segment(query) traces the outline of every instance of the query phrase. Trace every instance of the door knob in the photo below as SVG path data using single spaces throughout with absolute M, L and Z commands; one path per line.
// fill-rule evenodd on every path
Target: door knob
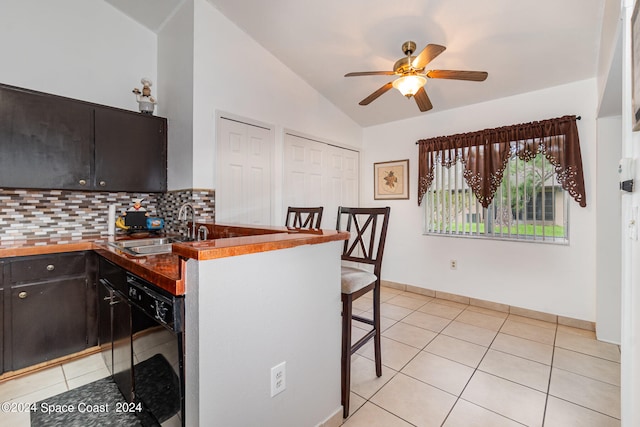
M 99 186 L 103 187 L 106 186 L 106 181 L 100 181 L 99 184 Z
M 79 182 L 80 185 L 82 186 L 86 185 L 86 180 L 82 179 L 80 179 Z
M 24 299 L 27 298 L 28 294 L 27 292 L 23 291 L 19 293 L 18 296 L 20 299 Z
M 52 264 L 50 264 L 46 266 L 46 270 L 49 271 L 53 271 L 55 268 L 56 267 Z

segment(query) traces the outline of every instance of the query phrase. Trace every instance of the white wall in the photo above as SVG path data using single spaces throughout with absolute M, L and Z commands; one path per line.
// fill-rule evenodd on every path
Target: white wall
M 141 87 L 140 79 L 147 76 L 156 84 L 157 69 L 156 35 L 123 14 L 102 0 L 2 0 L 0 8 L 0 51 L 2 55 L 2 64 L 0 68 L 0 83 L 12 85 L 130 110 L 138 111 L 135 95 L 131 92 L 134 87 Z M 163 101 L 159 100 L 159 112 Z
M 354 122 L 241 30 L 205 0 L 193 0 L 195 21 L 194 56 L 193 185 L 197 188 L 214 188 L 215 119 L 216 111 L 226 112 L 275 126 L 276 132 L 276 149 L 274 154 L 277 159 L 282 157 L 283 128 L 292 129 L 323 139 L 335 141 L 342 144 L 359 147 L 362 140 L 362 129 Z
M 199 281 L 187 281 L 187 323 L 186 362 L 187 411 L 186 426 L 254 426 L 269 427 L 317 425 L 342 412 L 340 400 L 340 338 L 341 334 L 340 267 L 341 241 L 322 244 L 306 245 L 288 249 L 224 258 L 197 263 Z M 274 397 L 270 395 L 270 368 L 286 361 L 286 389 Z M 190 261 L 187 270 L 191 272 L 196 261 Z
M 159 96 L 162 100 L 163 112 L 168 120 L 168 190 L 177 190 L 193 188 L 193 136 L 194 82 L 193 74 L 194 54 L 194 18 L 193 3 L 187 0 L 163 27 L 158 35 L 158 72 L 160 83 L 158 90 Z
M 632 220 L 638 223 L 638 215 L 633 214 L 640 205 L 640 195 L 637 189 L 633 193 L 622 198 L 621 210 L 622 214 L 622 228 L 627 230 L 622 235 L 622 328 L 621 363 L 621 419 L 623 427 L 634 427 L 640 425 L 640 341 L 638 337 L 640 321 L 640 241 L 629 237 L 629 228 Z M 622 156 L 634 158 L 636 163 L 635 183 L 640 182 L 640 132 L 633 133 L 632 73 L 631 18 L 635 2 L 634 0 L 623 0 L 623 27 L 622 108 Z
M 619 177 L 617 171 L 618 163 L 621 157 L 622 138 L 621 133 L 622 124 L 621 117 L 611 117 L 597 119 L 597 169 L 596 244 L 596 332 L 599 340 L 620 344 L 621 336 L 621 234 L 626 232 L 621 224 L 621 195 L 619 189 Z
M 448 111 L 428 113 L 421 117 L 365 129 L 361 165 L 361 205 L 391 205 L 391 214 L 382 278 L 392 281 L 595 322 L 595 219 L 596 129 L 595 124 L 596 78 L 579 82 Z M 574 200 L 570 204 L 570 246 L 431 236 L 422 235 L 423 209 L 417 206 L 416 185 L 418 148 L 414 143 L 419 139 L 558 117 L 567 114 L 583 116 L 578 123 L 586 186 L 587 208 L 580 208 Z M 374 162 L 410 158 L 410 201 L 373 201 L 372 166 Z M 458 260 L 457 270 L 449 270 L 450 259 Z

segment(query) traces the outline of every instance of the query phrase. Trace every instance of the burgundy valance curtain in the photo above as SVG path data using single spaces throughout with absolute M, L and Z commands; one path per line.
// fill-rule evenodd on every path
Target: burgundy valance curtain
M 582 164 L 576 120 L 576 116 L 565 116 L 557 118 L 467 133 L 418 140 L 419 152 L 418 205 L 434 179 L 434 167 L 437 162 L 448 168 L 460 160 L 464 166 L 463 177 L 483 207 L 488 207 L 501 183 L 507 163 L 513 152 L 522 160 L 528 161 L 534 158 L 538 153 L 542 153 L 554 167 L 557 181 L 582 207 L 586 206 L 585 190 Z

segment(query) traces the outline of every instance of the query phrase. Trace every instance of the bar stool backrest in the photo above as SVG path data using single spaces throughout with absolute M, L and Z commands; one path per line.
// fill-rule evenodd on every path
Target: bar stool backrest
M 285 225 L 286 227 L 301 228 L 310 228 L 319 229 L 321 222 L 323 210 L 323 207 L 288 207 Z
M 343 207 L 339 207 L 336 230 L 350 232 L 351 236 L 349 240 L 345 240 L 341 260 L 373 265 L 374 269 L 373 273 L 380 279 L 380 273 L 389 219 L 390 207 L 375 208 Z

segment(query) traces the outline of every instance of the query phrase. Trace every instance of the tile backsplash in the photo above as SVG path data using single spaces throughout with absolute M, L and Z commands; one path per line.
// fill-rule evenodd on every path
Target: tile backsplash
M 213 221 L 215 217 L 215 192 L 211 190 L 198 190 L 194 189 L 170 191 L 166 193 L 128 193 L 90 192 L 59 190 L 32 190 L 0 189 L 0 241 L 22 240 L 42 238 L 77 238 L 87 235 L 107 235 L 108 205 L 116 205 L 117 216 L 131 206 L 135 198 L 144 198 L 142 204 L 152 216 L 165 217 L 165 230 L 171 232 L 180 232 L 181 223 L 177 221 L 178 210 L 183 203 L 190 202 L 195 206 L 197 221 Z

